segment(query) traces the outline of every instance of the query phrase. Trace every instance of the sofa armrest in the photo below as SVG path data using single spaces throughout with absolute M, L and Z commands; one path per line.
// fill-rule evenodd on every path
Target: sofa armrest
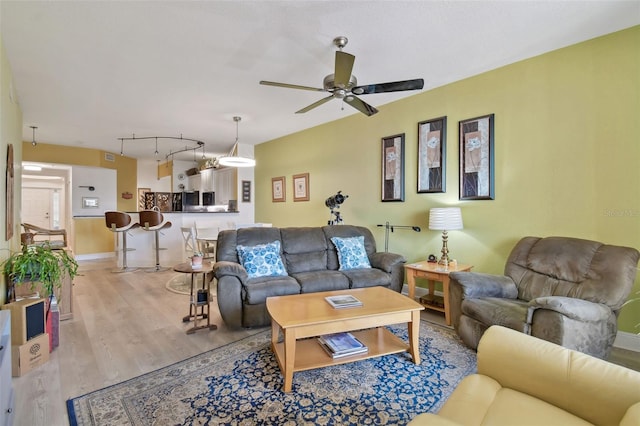
M 551 310 L 572 319 L 580 321 L 589 322 L 605 321 L 611 314 L 611 309 L 605 305 L 600 304 L 580 299 L 558 296 L 546 296 L 533 299 L 529 302 L 527 321 L 528 325 L 532 323 L 533 315 L 537 309 Z
M 220 261 L 215 263 L 214 268 L 214 274 L 217 279 L 227 276 L 232 276 L 236 277 L 244 284 L 248 278 L 247 272 L 243 266 L 237 263 L 226 261 Z
M 449 275 L 452 281 L 459 283 L 462 288 L 462 294 L 463 298 L 495 297 L 503 298 L 516 299 L 518 294 L 517 288 L 511 277 L 496 275 L 474 272 L 451 272 Z
M 640 422 L 640 401 L 631 406 L 626 412 L 620 423 L 620 426 L 637 426 Z
M 382 270 L 388 273 L 391 273 L 395 265 L 402 264 L 406 262 L 404 256 L 398 254 L 386 252 L 375 252 L 369 258 L 372 267 Z

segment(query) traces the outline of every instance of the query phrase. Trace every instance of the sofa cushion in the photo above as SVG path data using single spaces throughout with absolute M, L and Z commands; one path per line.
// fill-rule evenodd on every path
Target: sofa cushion
M 238 245 L 237 250 L 241 263 L 246 270 L 249 278 L 253 278 L 267 276 L 286 276 L 287 272 L 280 256 L 280 241 L 276 240 L 270 243 L 248 246 Z
M 267 298 L 273 296 L 280 296 L 300 293 L 300 286 L 296 280 L 289 276 L 278 276 L 276 277 L 262 277 L 250 279 L 243 288 L 243 299 L 246 304 L 253 305 L 264 304 Z
M 331 240 L 334 244 L 337 250 L 339 263 L 340 265 L 339 270 L 342 271 L 354 269 L 371 268 L 371 267 L 364 245 L 364 236 L 360 236 L 356 237 L 344 238 L 336 237 L 332 237 Z
M 332 237 L 337 237 L 346 238 L 351 237 L 364 236 L 364 243 L 366 252 L 369 257 L 376 252 L 376 247 L 375 240 L 372 233 L 368 228 L 364 227 L 350 225 L 342 226 L 328 225 L 321 228 L 328 242 L 327 245 L 327 269 L 338 270 L 339 266 L 338 255 L 334 244 L 330 241 Z
M 345 275 L 337 271 L 325 270 L 315 271 L 291 274 L 299 284 L 301 293 L 309 293 L 325 291 L 341 290 L 349 288 L 349 280 Z
M 462 313 L 467 316 L 488 326 L 493 324 L 502 326 L 522 332 L 528 332 L 527 323 L 528 303 L 524 301 L 518 300 L 487 297 L 488 298 L 468 299 L 464 299 L 461 306 Z
M 354 269 L 343 271 L 341 272 L 348 278 L 350 283 L 349 288 L 360 288 L 376 286 L 380 286 L 389 287 L 391 284 L 391 278 L 389 274 L 378 269 L 371 268 L 367 269 Z
M 316 271 L 327 269 L 327 241 L 321 228 L 309 228 L 300 227 L 296 228 L 281 228 L 282 244 L 282 248 L 285 258 L 287 271 L 291 274 L 302 272 Z

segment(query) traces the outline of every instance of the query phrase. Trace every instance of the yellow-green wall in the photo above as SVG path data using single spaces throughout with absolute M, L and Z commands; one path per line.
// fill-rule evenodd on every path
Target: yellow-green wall
M 14 165 L 19 165 L 22 157 L 22 147 L 21 143 L 22 133 L 22 112 L 16 98 L 12 100 L 10 95 L 13 78 L 12 70 L 6 56 L 4 46 L 0 36 L 0 167 L 2 171 L 0 179 L 0 187 L 2 192 L 0 214 L 0 263 L 9 256 L 11 252 L 19 250 L 20 246 L 20 219 L 18 215 L 21 203 L 21 176 L 17 167 L 15 169 L 13 191 L 14 196 L 13 207 L 13 238 L 6 240 L 6 221 L 7 217 L 5 199 L 6 190 L 7 150 L 9 144 L 13 145 Z M 6 284 L 4 274 L 0 274 L 0 306 L 6 302 Z
M 349 196 L 341 208 L 346 223 L 371 227 L 381 249 L 384 243 L 384 230 L 376 224 L 415 225 L 422 227 L 422 233 L 398 230 L 390 235 L 389 250 L 404 254 L 411 263 L 441 249 L 441 234 L 428 230 L 428 210 L 432 207 L 454 205 L 462 207 L 465 230 L 449 232 L 449 247 L 453 258 L 475 265 L 475 271 L 501 273 L 510 250 L 521 237 L 559 235 L 598 240 L 610 244 L 640 248 L 640 26 L 552 52 L 382 106 L 379 113 L 371 117 L 358 114 L 256 146 L 256 222 L 272 222 L 276 226 L 313 226 L 326 224 L 330 216 L 323 200 L 341 190 Z M 458 201 L 458 121 L 491 113 L 495 114 L 495 201 Z M 446 194 L 417 194 L 417 122 L 447 115 Z M 381 202 L 381 138 L 405 132 L 405 202 Z M 624 307 L 619 320 L 619 329 L 629 332 L 640 332 L 640 301 Z M 310 172 L 310 202 L 293 202 L 292 174 Z M 271 178 L 286 176 L 286 203 L 271 202 Z M 636 279 L 634 293 L 640 291 L 640 279 Z M 365 98 L 375 105 L 375 94 Z M 332 102 L 320 108 L 338 108 Z M 428 68 L 423 75 L 428 85 Z

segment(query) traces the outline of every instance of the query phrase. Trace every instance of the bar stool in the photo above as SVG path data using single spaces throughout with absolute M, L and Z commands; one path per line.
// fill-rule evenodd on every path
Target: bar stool
M 106 225 L 112 232 L 116 232 L 122 235 L 122 268 L 112 271 L 113 273 L 122 272 L 130 272 L 135 270 L 138 268 L 130 268 L 127 264 L 127 251 L 136 249 L 127 249 L 127 234 L 129 230 L 137 228 L 141 225 L 137 223 L 133 223 L 130 215 L 126 213 L 118 211 L 105 211 L 105 217 Z
M 159 262 L 159 250 L 161 249 L 159 245 L 159 234 L 161 230 L 170 228 L 173 224 L 168 221 L 165 222 L 161 212 L 154 210 L 143 210 L 139 212 L 139 227 L 140 225 L 144 231 L 153 231 L 155 234 L 155 258 L 156 260 L 155 269 L 150 270 L 150 272 L 156 272 L 168 269 L 169 268 L 161 268 Z

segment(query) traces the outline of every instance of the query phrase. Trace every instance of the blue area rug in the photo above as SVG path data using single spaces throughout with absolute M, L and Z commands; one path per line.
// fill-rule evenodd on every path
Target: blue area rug
M 414 365 L 408 353 L 396 354 L 335 366 L 295 373 L 292 393 L 282 393 L 283 379 L 276 360 L 270 348 L 270 329 L 227 345 L 133 379 L 67 401 L 70 425 L 403 425 L 420 413 L 437 411 L 461 379 L 476 371 L 476 353 L 464 346 L 452 330 L 420 321 L 420 342 L 421 366 Z M 390 326 L 390 330 L 403 339 L 407 339 L 406 326 Z

